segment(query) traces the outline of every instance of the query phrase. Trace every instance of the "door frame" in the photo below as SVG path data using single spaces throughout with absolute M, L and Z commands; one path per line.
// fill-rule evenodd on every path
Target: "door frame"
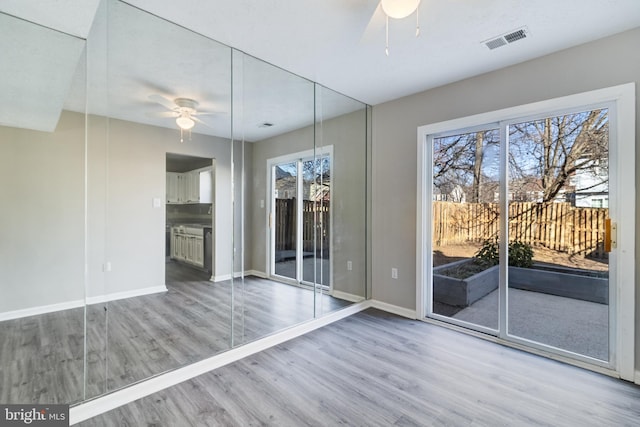
M 328 290 L 331 295 L 333 290 L 333 202 L 334 165 L 333 144 L 312 149 L 267 159 L 266 175 L 267 188 L 266 220 L 268 234 L 266 256 L 267 276 L 285 283 L 301 286 L 311 286 Z M 272 172 L 274 166 L 284 163 L 290 163 L 308 160 L 313 160 L 324 156 L 329 156 L 331 171 L 331 185 L 329 211 L 329 287 L 318 283 L 305 282 L 299 273 L 303 272 L 302 268 L 302 246 L 298 244 L 296 248 L 296 278 L 292 279 L 275 274 L 275 229 L 271 220 L 274 214 L 273 197 L 273 191 L 275 184 L 275 177 Z M 296 238 L 298 243 L 302 242 L 302 214 L 297 217 Z M 300 166 L 298 163 L 298 176 L 301 176 Z M 302 200 L 302 195 L 297 194 L 297 199 Z M 297 192 L 299 193 L 300 185 L 297 185 Z
M 416 310 L 418 318 L 425 320 L 431 301 L 427 301 L 432 280 L 431 233 L 431 203 L 432 181 L 430 160 L 431 148 L 427 143 L 429 135 L 445 133 L 458 129 L 471 129 L 498 122 L 503 137 L 507 123 L 529 117 L 582 107 L 607 106 L 614 113 L 610 117 L 610 169 L 610 192 L 625 197 L 616 197 L 615 204 L 609 203 L 609 216 L 618 224 L 617 249 L 610 259 L 610 271 L 615 272 L 610 279 L 610 292 L 616 296 L 610 302 L 614 308 L 612 334 L 611 339 L 615 342 L 610 355 L 610 366 L 603 370 L 630 381 L 640 381 L 640 374 L 635 372 L 635 169 L 635 83 L 622 85 L 586 92 L 422 126 L 417 129 L 418 168 L 417 172 L 416 253 Z M 528 349 L 597 371 L 597 365 L 561 354 L 555 354 L 536 348 Z M 523 340 L 516 340 L 500 332 L 497 341 L 522 348 Z M 501 296 L 500 309 L 500 330 L 505 332 L 506 300 Z M 501 291 L 507 284 L 500 283 Z M 506 157 L 502 156 L 501 161 L 506 163 Z M 501 277 L 507 276 L 501 270 Z M 501 194 L 503 203 L 505 194 Z

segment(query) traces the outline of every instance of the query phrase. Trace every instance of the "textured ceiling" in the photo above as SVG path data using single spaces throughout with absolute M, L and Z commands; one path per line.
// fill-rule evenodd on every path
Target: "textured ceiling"
M 422 0 L 419 8 L 421 33 L 416 39 L 414 15 L 401 21 L 390 20 L 390 53 L 388 57 L 384 53 L 384 18 L 376 12 L 378 0 L 236 0 L 232 1 L 222 0 L 130 0 L 130 3 L 212 38 L 232 46 L 345 94 L 372 105 L 504 67 L 622 31 L 640 26 L 640 0 Z M 481 42 L 525 26 L 531 35 L 526 39 L 495 50 L 489 50 Z
M 419 8 L 421 35 L 415 38 L 415 15 L 401 21 L 390 20 L 389 34 L 390 52 L 385 56 L 385 21 L 376 0 L 227 0 L 129 0 L 125 3 L 111 0 L 61 0 L 46 2 L 35 0 L 3 0 L 0 46 L 5 66 L 0 68 L 0 89 L 4 96 L 0 105 L 0 124 L 47 130 L 53 127 L 62 108 L 84 112 L 86 87 L 89 88 L 88 112 L 176 129 L 173 119 L 156 116 L 167 109 L 149 100 L 150 95 L 193 98 L 200 103 L 199 109 L 215 113 L 200 118 L 209 125 L 197 124 L 193 131 L 227 137 L 233 134 L 255 141 L 313 123 L 314 111 L 327 118 L 362 108 L 362 104 L 324 88 L 315 93 L 311 79 L 348 96 L 373 105 L 538 57 L 552 52 L 640 26 L 640 0 L 422 0 Z M 525 27 L 527 38 L 490 51 L 483 41 Z M 88 55 L 82 55 L 84 41 L 89 34 Z M 231 96 L 239 108 L 231 114 Z M 236 53 L 214 39 L 243 51 Z M 84 66 L 85 57 L 90 71 L 88 81 Z M 249 55 L 262 59 L 278 67 L 259 61 Z M 231 66 L 236 80 L 231 83 Z

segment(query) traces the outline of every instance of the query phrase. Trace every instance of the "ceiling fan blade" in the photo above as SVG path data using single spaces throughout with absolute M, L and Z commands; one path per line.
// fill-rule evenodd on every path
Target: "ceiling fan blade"
M 177 108 L 177 106 L 174 101 L 161 95 L 157 94 L 153 94 L 148 97 L 149 101 L 155 102 L 161 105 L 170 110 L 173 110 Z
M 198 123 L 203 125 L 206 127 L 211 128 L 209 129 L 213 129 L 215 128 L 211 125 L 196 117 L 192 115 L 191 114 L 191 119 Z
M 191 116 L 203 116 L 218 115 L 222 115 L 227 114 L 227 112 L 221 111 L 212 111 L 208 110 L 210 111 L 197 111 L 193 113 L 191 113 Z
M 364 31 L 360 40 L 361 43 L 367 43 L 379 39 L 384 41 L 384 30 L 386 22 L 386 15 L 383 10 L 380 2 L 378 4 L 367 25 Z
M 174 111 L 166 111 L 164 112 L 148 112 L 144 114 L 149 117 L 162 117 L 175 118 L 179 116 L 179 113 Z

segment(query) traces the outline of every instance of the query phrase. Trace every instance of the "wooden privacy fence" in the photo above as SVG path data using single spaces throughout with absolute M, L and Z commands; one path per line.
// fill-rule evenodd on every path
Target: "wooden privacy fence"
M 544 203 L 518 202 L 509 204 L 509 241 L 518 240 L 536 247 L 543 247 L 571 254 L 578 254 L 603 259 L 607 258 L 607 254 L 604 250 L 605 228 L 605 219 L 608 215 L 608 208 L 577 208 L 568 203 Z M 491 203 L 459 203 L 435 201 L 433 205 L 433 241 L 435 245 L 442 246 L 471 242 L 480 242 L 498 237 L 499 233 L 499 205 Z
M 302 213 L 302 229 L 303 251 L 313 251 L 314 247 L 314 232 L 317 232 L 316 241 L 319 250 L 321 245 L 324 250 L 328 250 L 329 223 L 329 202 L 325 201 L 320 202 L 316 202 L 309 200 L 303 200 Z M 290 199 L 276 199 L 276 205 L 274 222 L 275 232 L 275 242 L 276 250 L 295 250 L 296 232 L 297 198 Z

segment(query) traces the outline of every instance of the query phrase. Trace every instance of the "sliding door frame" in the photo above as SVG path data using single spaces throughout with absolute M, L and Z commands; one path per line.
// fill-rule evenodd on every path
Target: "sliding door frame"
M 623 85 L 577 94 L 423 126 L 417 129 L 418 151 L 416 241 L 416 305 L 418 318 L 426 320 L 427 314 L 432 312 L 431 290 L 432 282 L 431 230 L 432 208 L 431 198 L 432 190 L 431 162 L 433 137 L 456 131 L 484 128 L 498 122 L 501 135 L 501 169 L 507 171 L 508 125 L 542 115 L 552 115 L 558 112 L 598 106 L 609 108 L 610 114 L 610 191 L 617 196 L 614 206 L 610 204 L 610 216 L 618 225 L 618 248 L 610 260 L 610 270 L 613 274 L 609 282 L 610 292 L 615 298 L 610 299 L 610 321 L 613 345 L 610 349 L 609 363 L 601 363 L 587 357 L 576 357 L 565 351 L 556 352 L 546 346 L 508 335 L 506 290 L 507 284 L 507 266 L 500 262 L 500 315 L 498 336 L 494 339 L 504 344 L 511 345 L 591 369 L 598 370 L 631 381 L 640 381 L 639 375 L 635 371 L 635 157 L 635 83 Z M 500 204 L 502 213 L 508 212 L 507 183 L 502 181 L 500 188 Z M 500 238 L 506 242 L 508 218 L 500 218 Z M 501 260 L 507 260 L 507 245 L 501 245 Z M 495 335 L 495 331 L 480 326 L 473 329 Z M 466 322 L 452 322 L 446 317 L 447 322 L 468 328 Z M 444 320 L 433 315 L 437 321 Z
M 312 149 L 267 159 L 267 180 L 269 184 L 267 190 L 267 221 L 268 225 L 267 254 L 267 276 L 289 284 L 325 289 L 332 293 L 333 289 L 333 198 L 334 167 L 333 144 Z M 329 213 L 329 286 L 318 283 L 304 281 L 303 260 L 303 217 L 301 209 L 297 209 L 296 222 L 296 277 L 292 279 L 275 273 L 275 227 L 273 223 L 275 211 L 274 200 L 275 180 L 274 167 L 283 163 L 296 163 L 297 171 L 296 195 L 297 203 L 301 203 L 303 196 L 303 172 L 302 163 L 310 160 L 314 162 L 323 157 L 329 157 L 331 172 L 331 181 Z M 314 236 L 314 249 L 317 251 L 317 242 Z M 314 224 L 314 235 L 318 234 L 315 230 L 318 224 Z M 314 261 L 317 255 L 314 251 Z M 314 262 L 315 267 L 318 262 Z

